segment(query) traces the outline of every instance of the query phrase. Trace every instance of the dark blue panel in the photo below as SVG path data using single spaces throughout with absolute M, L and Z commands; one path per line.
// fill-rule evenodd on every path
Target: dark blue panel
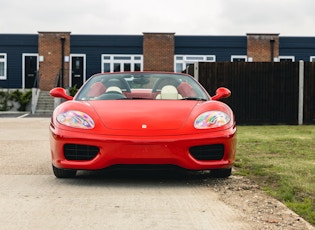
M 175 36 L 175 48 L 186 47 L 218 47 L 222 48 L 227 47 L 235 47 L 246 48 L 247 41 L 247 37 L 245 36 Z
M 279 40 L 279 55 L 282 56 L 294 56 L 296 61 L 302 60 L 306 61 L 310 61 L 310 56 L 315 56 L 315 37 L 280 37 Z
M 129 35 L 71 35 L 71 54 L 86 54 L 86 75 L 88 79 L 92 75 L 101 71 L 101 54 L 143 54 L 143 36 Z
M 247 36 L 175 36 L 175 54 L 177 55 L 181 54 L 186 55 L 216 55 L 216 61 L 230 61 L 232 55 L 247 55 Z
M 22 53 L 38 53 L 38 35 L 13 34 L 0 34 L 0 53 L 7 53 L 7 80 L 0 80 L 0 88 L 22 88 Z
M 305 49 L 303 48 L 315 49 L 315 37 L 279 37 L 279 45 L 280 49 L 283 48 L 288 48 L 293 49 L 300 48 Z
M 133 47 L 135 50 L 134 54 L 136 51 L 142 53 L 143 37 L 142 35 L 71 35 L 71 47 L 96 47 L 94 46 L 101 47 L 114 47 L 120 49 L 120 52 L 124 53 L 123 52 L 122 48 L 124 48 L 129 47 L 127 48 Z
M 13 47 L 21 46 L 25 47 L 26 46 L 36 46 L 37 49 L 38 39 L 38 35 L 22 34 L 0 34 L 0 47 L 4 46 L 2 47 L 15 46 Z

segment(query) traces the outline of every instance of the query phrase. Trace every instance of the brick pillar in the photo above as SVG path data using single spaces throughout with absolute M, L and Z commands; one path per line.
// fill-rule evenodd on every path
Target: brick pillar
M 254 62 L 272 62 L 274 58 L 278 58 L 279 54 L 279 34 L 247 34 L 247 55 L 248 59 L 252 58 L 253 63 Z
M 55 87 L 57 76 L 61 71 L 62 67 L 62 41 L 64 38 L 64 56 L 70 56 L 70 32 L 39 32 L 38 51 L 40 59 L 39 66 L 39 75 L 40 77 L 39 88 L 44 91 L 47 91 Z M 64 62 L 64 85 L 66 88 L 69 84 L 69 62 Z
M 143 42 L 144 69 L 146 71 L 165 71 L 174 72 L 174 33 L 144 33 Z

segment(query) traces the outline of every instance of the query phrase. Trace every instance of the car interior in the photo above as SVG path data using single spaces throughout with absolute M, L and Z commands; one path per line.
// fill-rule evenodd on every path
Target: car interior
M 189 98 L 198 98 L 198 94 L 200 98 L 206 100 L 198 88 L 196 93 L 196 86 L 185 79 L 172 77 L 143 75 L 130 76 L 121 74 L 123 75 L 105 76 L 97 78 L 93 82 L 93 79 L 89 85 L 88 83 L 85 90 L 84 88 L 78 97 L 79 100 L 104 100 L 129 99 L 173 100 L 179 100 Z

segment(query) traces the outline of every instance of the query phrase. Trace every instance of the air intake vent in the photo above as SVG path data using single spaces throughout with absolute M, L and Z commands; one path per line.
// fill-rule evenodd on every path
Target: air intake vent
M 189 149 L 190 153 L 195 159 L 200 160 L 220 160 L 223 158 L 224 154 L 224 145 L 222 144 L 216 144 L 214 145 L 210 145 L 196 146 L 192 147 Z
M 84 145 L 72 144 L 65 144 L 64 147 L 64 155 L 67 160 L 91 160 L 98 154 L 99 150 L 99 148 L 95 146 Z

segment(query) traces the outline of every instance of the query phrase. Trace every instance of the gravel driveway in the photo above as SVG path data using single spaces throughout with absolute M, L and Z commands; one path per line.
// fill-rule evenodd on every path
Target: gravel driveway
M 217 179 L 209 178 L 207 173 L 195 173 L 177 170 L 157 171 L 136 171 L 132 170 L 87 172 L 79 172 L 78 178 L 61 180 L 54 177 L 51 170 L 48 134 L 49 118 L 0 118 L 0 217 L 1 229 L 169 229 L 295 229 L 315 229 L 309 224 L 282 204 L 263 193 L 257 185 L 243 177 L 233 176 L 227 179 Z

